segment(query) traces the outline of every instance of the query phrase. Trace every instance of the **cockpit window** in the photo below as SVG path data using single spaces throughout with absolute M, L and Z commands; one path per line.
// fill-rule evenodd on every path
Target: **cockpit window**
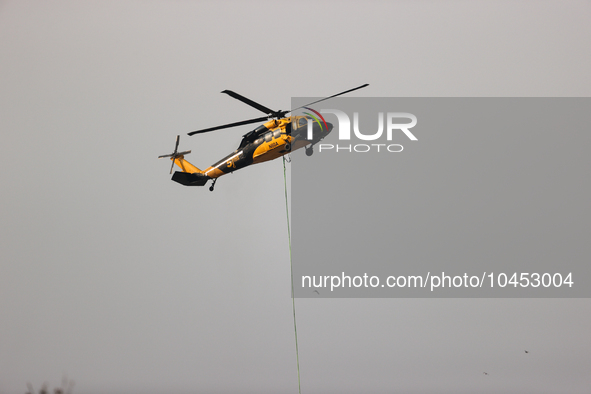
M 267 142 L 271 141 L 273 137 L 273 133 L 271 132 L 267 133 L 266 133 L 264 137 L 264 140 Z
M 281 134 L 281 129 L 278 129 L 273 132 L 273 137 L 275 138 L 279 138 Z
M 299 119 L 299 127 L 303 127 L 307 125 L 307 119 L 304 117 L 303 117 Z

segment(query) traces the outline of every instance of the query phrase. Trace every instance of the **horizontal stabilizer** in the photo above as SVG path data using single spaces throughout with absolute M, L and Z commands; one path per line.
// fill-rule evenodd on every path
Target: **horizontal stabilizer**
M 191 173 L 175 171 L 171 179 L 174 181 L 186 186 L 204 186 L 211 177 L 204 175 L 200 173 Z

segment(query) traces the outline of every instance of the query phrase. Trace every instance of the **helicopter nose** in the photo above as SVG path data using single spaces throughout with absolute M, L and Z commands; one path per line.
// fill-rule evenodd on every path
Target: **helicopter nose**
M 333 124 L 326 122 L 327 123 L 321 122 L 319 123 L 314 123 L 313 128 L 315 134 L 325 135 L 324 136 L 329 134 L 333 128 Z

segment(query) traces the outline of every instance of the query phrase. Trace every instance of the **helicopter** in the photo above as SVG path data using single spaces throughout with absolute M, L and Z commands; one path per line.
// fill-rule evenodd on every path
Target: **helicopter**
M 322 115 L 308 106 L 366 87 L 370 84 L 365 84 L 318 100 L 295 109 L 284 111 L 280 110 L 275 111 L 243 96 L 230 90 L 225 90 L 221 92 L 250 106 L 266 114 L 267 116 L 232 123 L 200 130 L 189 132 L 189 136 L 253 123 L 266 122 L 253 130 L 243 135 L 241 142 L 236 150 L 204 170 L 199 169 L 183 157 L 192 151 L 178 151 L 181 136 L 177 135 L 176 144 L 173 153 L 159 156 L 158 158 L 170 158 L 172 162 L 170 173 L 172 174 L 175 163 L 182 171 L 173 172 L 172 180 L 186 186 L 204 186 L 208 181 L 213 180 L 209 190 L 213 192 L 216 181 L 219 177 L 251 165 L 272 160 L 304 147 L 308 156 L 313 155 L 313 146 L 327 136 L 333 129 L 333 125 L 325 121 Z M 305 112 L 303 116 L 292 116 L 286 117 L 286 115 L 300 109 L 306 109 L 313 113 Z M 310 122 L 312 126 L 313 136 L 311 140 L 307 139 L 308 126 Z

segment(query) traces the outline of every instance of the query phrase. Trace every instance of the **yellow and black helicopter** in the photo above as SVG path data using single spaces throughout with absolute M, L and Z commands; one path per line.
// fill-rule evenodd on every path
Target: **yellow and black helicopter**
M 204 186 L 209 180 L 213 180 L 209 190 L 213 192 L 216 181 L 219 177 L 250 165 L 272 160 L 306 146 L 306 153 L 309 157 L 313 152 L 313 146 L 327 136 L 333 128 L 332 124 L 326 122 L 320 113 L 308 107 L 319 102 L 351 92 L 369 86 L 365 84 L 358 87 L 327 97 L 288 111 L 274 111 L 239 94 L 226 89 L 222 92 L 263 112 L 266 116 L 190 132 L 190 136 L 197 134 L 259 122 L 267 122 L 242 136 L 242 141 L 236 150 L 206 169 L 201 170 L 183 158 L 192 151 L 178 152 L 180 136 L 177 136 L 175 149 L 172 154 L 159 156 L 159 158 L 169 158 L 173 161 L 170 172 L 174 169 L 174 163 L 183 171 L 175 171 L 172 180 L 186 186 Z M 284 117 L 288 114 L 300 109 L 307 109 L 313 113 L 304 112 L 305 116 L 296 116 Z M 308 123 L 312 123 L 313 139 L 307 140 Z

